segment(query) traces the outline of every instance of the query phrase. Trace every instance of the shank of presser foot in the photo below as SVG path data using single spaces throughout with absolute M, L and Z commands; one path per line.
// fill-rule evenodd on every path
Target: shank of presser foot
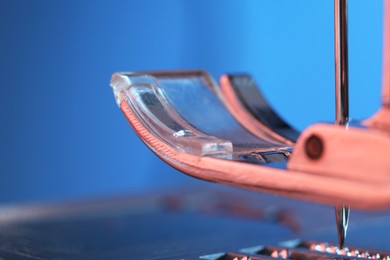
M 114 73 L 111 83 L 118 105 L 137 134 L 153 152 L 170 165 L 183 172 L 194 177 L 210 181 L 227 184 L 249 189 L 335 205 L 342 203 L 349 204 L 353 207 L 363 209 L 385 208 L 390 205 L 390 163 L 387 153 L 390 147 L 389 131 L 369 126 L 359 127 L 318 124 L 310 127 L 302 133 L 295 144 L 295 138 L 298 133 L 279 118 L 269 105 L 258 106 L 257 113 L 266 117 L 257 116 L 248 109 L 250 102 L 243 97 L 226 98 L 226 89 L 222 91 L 208 74 L 202 71 L 173 71 L 169 72 Z M 241 85 L 225 75 L 221 80 L 223 89 L 226 84 Z M 236 119 L 238 115 L 253 119 L 244 121 Z M 240 105 L 232 104 L 241 98 Z

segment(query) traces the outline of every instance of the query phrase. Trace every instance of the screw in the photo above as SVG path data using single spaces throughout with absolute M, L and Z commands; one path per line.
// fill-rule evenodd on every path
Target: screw
M 314 160 L 318 160 L 322 155 L 324 148 L 321 138 L 316 135 L 312 135 L 306 140 L 305 145 L 305 150 L 306 154 L 310 159 Z

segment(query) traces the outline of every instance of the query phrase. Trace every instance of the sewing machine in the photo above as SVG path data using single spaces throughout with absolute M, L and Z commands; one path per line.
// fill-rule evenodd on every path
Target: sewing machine
M 118 104 L 137 134 L 163 160 L 186 174 L 209 181 L 201 181 L 188 177 L 188 183 L 176 188 L 156 190 L 135 195 L 56 204 L 0 206 L 0 259 L 243 259 L 389 259 L 390 245 L 388 237 L 390 226 L 388 179 L 389 163 L 386 149 L 389 145 L 388 129 L 389 83 L 389 0 L 385 0 L 386 8 L 384 56 L 383 107 L 376 115 L 367 120 L 356 122 L 349 120 L 348 105 L 348 87 L 346 1 L 335 0 L 336 112 L 336 123 L 314 125 L 300 133 L 281 117 L 267 102 L 253 78 L 248 75 L 223 75 L 217 84 L 205 71 L 192 71 L 115 73 L 111 82 Z M 123 164 L 137 164 L 130 156 Z M 338 244 L 344 241 L 348 225 L 348 235 L 344 246 Z M 335 207 L 338 226 L 334 225 Z M 351 206 L 351 223 L 347 222 Z
M 313 125 L 299 133 L 280 117 L 267 102 L 250 76 L 246 75 L 222 75 L 218 84 L 204 71 L 182 71 L 119 73 L 113 75 L 111 83 L 118 105 L 135 131 L 148 147 L 167 163 L 179 170 L 194 177 L 214 182 L 311 201 L 335 205 L 339 244 L 334 253 L 338 255 L 349 255 L 343 251 L 350 211 L 350 207 L 369 210 L 387 208 L 390 202 L 390 189 L 388 189 L 390 166 L 387 151 L 390 146 L 389 132 L 390 128 L 390 28 L 389 24 L 390 4 L 385 0 L 384 31 L 384 47 L 382 108 L 374 115 L 368 119 L 359 121 L 350 121 L 348 90 L 348 53 L 347 2 L 343 0 L 334 0 L 335 50 L 336 115 L 334 123 Z

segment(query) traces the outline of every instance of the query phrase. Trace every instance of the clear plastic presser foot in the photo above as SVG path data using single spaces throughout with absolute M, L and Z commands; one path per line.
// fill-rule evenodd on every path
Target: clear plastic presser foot
M 207 73 L 200 71 L 175 71 L 172 72 L 114 73 L 111 83 L 118 104 L 127 119 L 141 139 L 162 159 L 172 166 L 189 175 L 202 179 L 260 191 L 282 194 L 303 199 L 333 204 L 342 201 L 360 208 L 382 207 L 390 202 L 390 189 L 376 182 L 365 181 L 333 175 L 314 173 L 290 169 L 287 163 L 293 153 L 294 143 L 273 129 L 281 124 L 272 125 L 273 119 L 268 122 L 256 120 L 256 132 L 251 132 L 244 124 L 240 124 L 228 110 L 225 105 L 227 101 L 214 81 Z M 269 112 L 270 106 L 265 106 Z M 312 149 L 316 149 L 315 142 Z

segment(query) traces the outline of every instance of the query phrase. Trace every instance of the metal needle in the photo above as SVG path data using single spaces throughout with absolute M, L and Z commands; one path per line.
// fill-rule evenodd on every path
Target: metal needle
M 347 0 L 334 0 L 334 27 L 335 49 L 335 79 L 336 87 L 335 91 L 336 103 L 336 124 L 343 125 L 347 124 L 349 120 L 348 79 L 348 43 L 347 20 Z M 339 205 L 335 207 L 336 219 L 336 223 L 340 248 L 343 248 L 348 226 L 350 207 L 343 205 Z
M 350 211 L 350 207 L 348 206 L 343 205 L 341 206 L 336 206 L 335 208 L 336 218 L 336 222 L 338 234 L 338 237 L 340 249 L 344 247 L 344 244 L 347 232 L 349 217 Z
M 336 90 L 335 94 L 336 100 L 336 123 L 341 125 L 345 125 L 349 119 L 349 111 L 348 88 L 348 43 L 347 20 L 347 0 L 334 0 L 334 22 L 335 54 L 335 78 Z

